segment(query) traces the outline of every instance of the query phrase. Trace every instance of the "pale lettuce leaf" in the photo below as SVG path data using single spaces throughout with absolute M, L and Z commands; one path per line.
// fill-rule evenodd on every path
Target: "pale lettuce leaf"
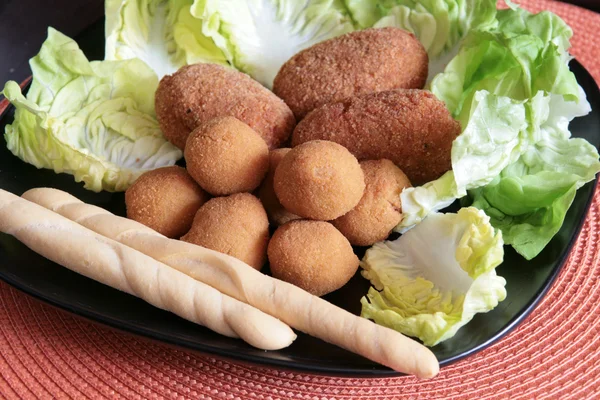
M 134 58 L 139 58 L 148 64 L 157 74 L 159 78 L 176 71 L 181 67 L 185 65 L 203 62 L 208 63 L 228 64 L 224 54 L 215 44 L 212 39 L 202 34 L 202 21 L 192 16 L 190 12 L 193 0 L 106 0 L 105 5 L 106 24 L 105 29 L 106 42 L 105 49 L 105 59 L 110 60 L 124 60 Z
M 502 233 L 494 230 L 484 212 L 472 207 L 460 209 L 457 214 L 431 214 L 424 221 L 395 240 L 377 243 L 367 251 L 361 263 L 363 276 L 371 281 L 373 286 L 362 300 L 362 316 L 407 335 L 419 338 L 426 346 L 433 346 L 450 338 L 477 313 L 485 313 L 496 307 L 506 296 L 505 279 L 496 274 L 496 267 L 501 264 L 504 255 Z
M 212 38 L 231 64 L 268 87 L 272 86 L 273 80 L 282 65 L 296 53 L 317 43 L 354 30 L 354 26 L 341 0 L 195 0 L 191 13 L 202 22 L 202 31 L 205 36 Z
M 159 167 L 173 165 L 181 156 L 181 151 L 165 140 L 155 118 L 154 105 L 154 93 L 158 84 L 157 76 L 145 63 L 139 60 L 89 62 L 73 40 L 50 27 L 48 37 L 37 56 L 29 61 L 34 75 L 26 99 L 22 94 L 17 82 L 7 82 L 3 94 L 16 107 L 14 123 L 6 126 L 5 137 L 8 149 L 19 158 L 39 168 L 47 168 L 74 175 L 76 181 L 84 181 L 86 189 L 94 190 L 123 191 L 143 172 Z

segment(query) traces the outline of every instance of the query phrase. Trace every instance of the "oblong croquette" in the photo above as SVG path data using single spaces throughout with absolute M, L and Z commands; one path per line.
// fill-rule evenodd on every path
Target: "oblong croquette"
M 166 138 L 177 147 L 183 149 L 190 132 L 200 125 L 214 118 L 224 116 L 233 116 L 245 123 L 261 135 L 270 149 L 278 147 L 289 138 L 295 124 L 295 118 L 288 106 L 280 99 L 247 75 L 232 69 L 216 64 L 200 63 L 182 67 L 175 73 L 162 78 L 156 91 L 155 105 L 158 122 Z
M 414 89 L 422 89 L 425 85 L 428 73 L 428 56 L 426 50 L 413 34 L 398 28 L 389 27 L 377 29 L 368 29 L 354 32 L 321 42 L 295 55 L 282 66 L 274 81 L 273 91 L 289 105 L 298 120 L 302 119 L 308 112 L 324 104 L 363 94 L 399 88 Z
M 444 103 L 428 91 L 412 89 L 408 90 L 399 89 L 359 96 L 335 103 L 325 105 L 313 111 L 299 123 L 293 134 L 292 145 L 296 146 L 312 140 L 327 140 L 336 142 L 345 147 L 360 160 L 386 158 L 395 163 L 407 176 L 414 185 L 419 185 L 436 179 L 451 168 L 451 148 L 453 140 L 461 133 L 460 124 L 452 118 Z

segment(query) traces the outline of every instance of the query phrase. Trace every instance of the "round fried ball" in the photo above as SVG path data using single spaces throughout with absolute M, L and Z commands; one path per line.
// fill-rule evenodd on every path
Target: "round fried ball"
M 293 284 L 317 296 L 322 296 L 344 286 L 352 277 L 358 269 L 359 261 L 347 239 L 330 223 L 321 221 L 297 220 L 286 223 L 276 230 L 268 246 L 268 256 L 271 272 L 274 277 Z
M 461 126 L 452 116 L 444 103 L 438 99 L 431 92 L 413 89 L 409 90 L 399 89 L 354 97 L 335 103 L 327 104 L 313 111 L 299 123 L 293 134 L 292 142 L 293 146 L 312 140 L 329 140 L 337 142 L 345 147 L 360 160 L 377 159 L 389 159 L 401 168 L 413 184 L 418 185 L 437 179 L 451 168 L 451 149 L 453 141 L 461 132 Z
M 354 245 L 361 246 L 369 246 L 388 237 L 392 229 L 400 223 L 402 216 L 400 194 L 405 187 L 410 187 L 411 183 L 403 172 L 388 159 L 362 161 L 360 164 L 364 173 L 366 186 L 363 196 L 357 206 L 349 212 L 333 221 L 333 225 Z
M 425 85 L 428 73 L 428 56 L 424 47 L 413 34 L 398 28 L 388 27 L 356 31 L 324 41 L 302 51 L 294 56 L 281 67 L 274 81 L 273 91 L 289 105 L 298 120 L 302 119 L 307 113 L 321 105 L 368 93 L 400 88 L 413 89 L 422 89 Z
M 233 116 L 247 124 L 262 137 L 270 148 L 277 148 L 288 139 L 295 125 L 295 118 L 292 112 L 284 102 L 270 91 L 244 73 L 220 65 L 207 63 L 199 63 L 182 67 L 176 72 L 161 79 L 155 97 L 155 105 L 158 122 L 167 139 L 179 148 L 184 149 L 188 135 L 200 125 L 220 116 Z
M 299 219 L 300 217 L 291 213 L 284 208 L 278 200 L 274 190 L 273 184 L 275 171 L 280 162 L 291 149 L 289 148 L 281 148 L 273 150 L 269 153 L 269 172 L 261 185 L 258 192 L 258 195 L 268 215 L 270 222 L 278 226 L 295 219 Z
M 185 169 L 177 166 L 171 166 L 156 169 L 143 174 L 125 191 L 125 198 L 127 217 L 145 225 L 170 238 L 177 238 L 186 233 L 190 228 L 196 212 L 209 198 L 208 194 L 203 191 L 186 171 Z
M 269 152 L 268 147 L 262 138 L 246 124 L 233 117 L 228 116 L 216 118 L 198 127 L 190 134 L 184 152 L 188 172 L 204 190 L 216 196 L 252 191 L 258 187 L 266 174 L 269 167 Z
M 191 229 L 181 240 L 199 245 L 238 258 L 259 271 L 266 261 L 267 246 L 269 241 L 269 222 L 265 211 L 260 201 L 254 196 L 248 193 L 238 193 L 230 196 L 213 198 L 204 204 L 197 212 Z
M 277 197 L 285 209 L 301 217 L 318 220 L 332 220 L 346 213 L 356 206 L 363 194 L 365 186 L 363 173 L 357 160 L 349 151 L 339 144 L 328 141 L 317 140 L 302 144 L 292 149 L 283 159 L 275 171 L 274 182 L 274 189 Z

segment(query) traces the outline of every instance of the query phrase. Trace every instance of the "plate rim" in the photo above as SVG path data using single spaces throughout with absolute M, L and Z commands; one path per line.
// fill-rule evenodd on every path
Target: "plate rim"
M 174 340 L 167 335 L 163 335 L 155 331 L 123 324 L 97 313 L 74 307 L 71 304 L 56 300 L 13 279 L 0 268 L 0 279 L 16 289 L 53 307 L 66 311 L 75 316 L 123 332 L 139 337 L 193 352 L 266 368 L 273 367 L 284 370 L 332 377 L 377 378 L 397 377 L 406 375 L 383 366 L 374 366 L 370 368 L 352 368 L 352 370 L 332 366 L 296 364 L 292 361 L 282 359 L 261 357 L 255 355 L 205 344 L 178 339 Z M 483 343 L 464 352 L 440 361 L 440 369 L 476 354 L 497 343 L 519 326 L 536 309 L 552 287 L 565 266 L 589 216 L 589 212 L 597 191 L 600 179 L 599 173 L 592 182 L 588 182 L 585 186 L 593 185 L 583 208 L 583 215 L 578 222 L 574 232 L 565 248 L 561 258 L 538 292 L 528 301 L 524 311 L 515 316 L 498 332 Z M 3 95 L 0 101 L 0 121 L 4 120 L 6 116 L 14 107 Z M 596 82 L 588 70 L 577 60 L 572 59 L 570 65 L 574 65 L 593 82 Z M 20 83 L 21 89 L 26 89 L 30 85 L 32 77 L 30 76 Z M 600 88 L 596 84 L 594 87 L 600 98 Z M 596 148 L 599 144 L 593 144 Z

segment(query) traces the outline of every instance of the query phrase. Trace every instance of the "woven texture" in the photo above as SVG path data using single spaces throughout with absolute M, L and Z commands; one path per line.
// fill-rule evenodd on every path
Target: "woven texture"
M 54 398 L 81 398 L 172 399 L 191 398 L 320 399 L 355 398 L 503 398 L 549 398 L 564 399 L 600 398 L 600 254 L 598 249 L 600 228 L 600 192 L 598 190 L 581 234 L 565 267 L 554 285 L 537 309 L 511 334 L 486 350 L 446 368 L 433 380 L 419 381 L 411 377 L 376 379 L 331 378 L 242 365 L 199 355 L 141 339 L 97 325 L 46 305 L 0 282 L 0 398 L 13 399 Z M 600 82 L 600 15 L 561 3 L 538 0 L 520 2 L 533 12 L 548 8 L 563 17 L 575 30 L 572 53 Z

